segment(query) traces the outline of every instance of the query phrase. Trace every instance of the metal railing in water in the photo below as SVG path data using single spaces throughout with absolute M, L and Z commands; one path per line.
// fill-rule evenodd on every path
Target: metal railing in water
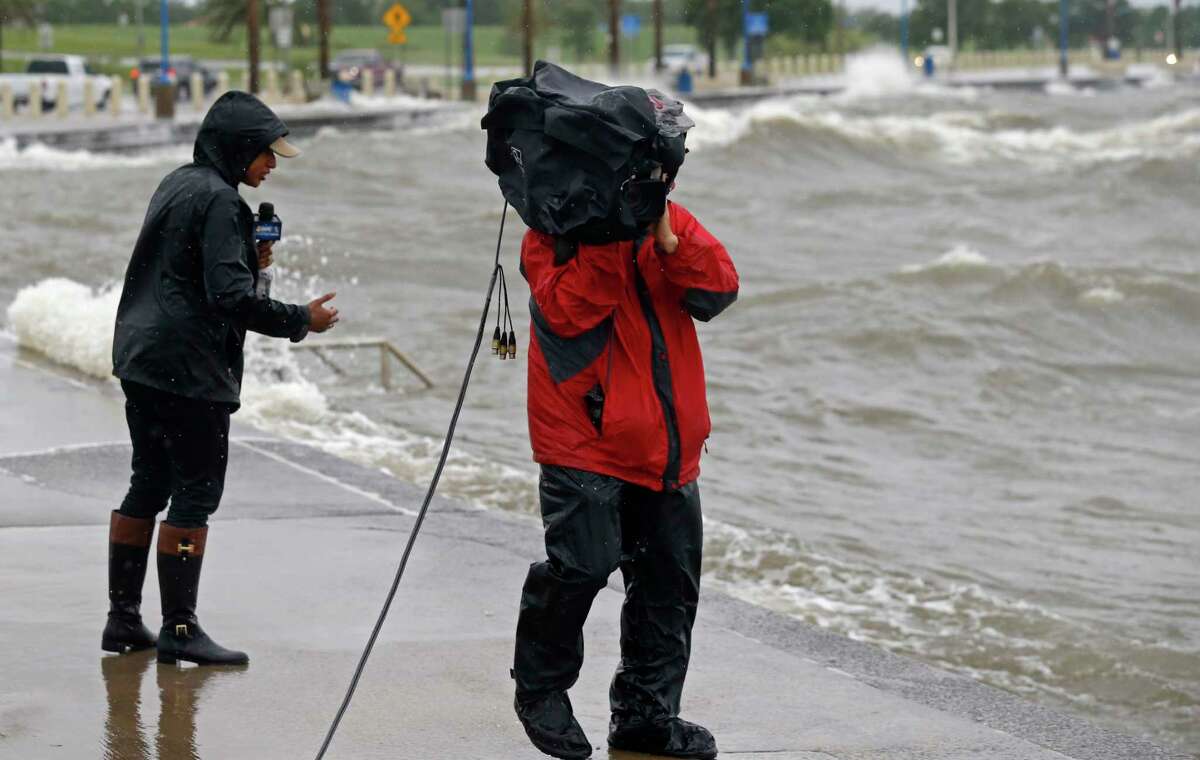
M 435 384 L 407 355 L 388 340 L 381 338 L 355 338 L 353 339 L 308 341 L 293 346 L 293 350 L 303 350 L 312 352 L 315 357 L 339 376 L 344 376 L 347 372 L 329 354 L 329 352 L 367 348 L 377 349 L 379 353 L 380 383 L 385 390 L 393 390 L 392 359 L 396 360 L 421 381 L 425 388 L 433 388 Z

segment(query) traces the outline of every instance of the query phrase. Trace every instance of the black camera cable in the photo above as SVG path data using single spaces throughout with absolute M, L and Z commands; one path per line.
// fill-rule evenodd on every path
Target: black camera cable
M 482 343 L 490 311 L 491 301 L 498 278 L 503 278 L 503 269 L 500 263 L 500 252 L 508 203 L 505 201 L 496 246 L 494 265 L 478 330 L 440 456 L 423 503 L 415 521 L 390 589 L 371 634 L 361 656 L 350 684 L 338 711 L 316 756 L 316 760 L 322 760 L 347 710 L 396 594 L 418 534 L 440 480 L 444 468 L 476 360 Z M 511 315 L 507 313 L 507 288 L 504 286 L 506 319 L 513 341 L 515 337 L 512 331 Z

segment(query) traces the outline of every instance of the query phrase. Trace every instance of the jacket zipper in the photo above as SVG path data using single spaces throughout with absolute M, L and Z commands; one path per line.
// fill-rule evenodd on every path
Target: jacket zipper
M 653 307 L 647 284 L 642 276 L 638 262 L 638 251 L 644 238 L 640 238 L 634 242 L 633 258 L 636 288 L 644 316 L 648 324 L 652 339 L 651 356 L 652 375 L 655 389 L 666 421 L 668 442 L 667 463 L 662 479 L 665 490 L 677 489 L 681 465 L 680 460 L 680 444 L 677 420 L 672 397 L 671 374 L 665 339 Z

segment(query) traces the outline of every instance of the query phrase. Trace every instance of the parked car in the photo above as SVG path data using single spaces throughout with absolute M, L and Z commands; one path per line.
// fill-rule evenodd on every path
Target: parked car
M 357 89 L 361 89 L 363 71 L 372 71 L 373 81 L 377 87 L 382 84 L 385 73 L 389 70 L 395 71 L 397 82 L 402 81 L 403 68 L 387 60 L 377 50 L 371 49 L 345 50 L 336 55 L 330 65 L 331 72 L 335 78 Z
M 187 56 L 171 56 L 169 60 L 168 79 L 177 86 L 176 95 L 178 100 L 190 100 L 192 73 L 200 73 L 205 96 L 209 94 L 217 87 L 217 76 L 209 68 Z M 150 77 L 152 93 L 160 83 L 161 57 L 148 57 L 140 60 L 138 66 L 130 72 L 130 77 L 135 83 L 142 76 Z
M 66 82 L 67 105 L 71 108 L 81 107 L 84 103 L 85 84 L 90 82 L 93 104 L 102 109 L 107 106 L 113 85 L 109 77 L 96 74 L 82 56 L 68 55 L 48 55 L 31 59 L 24 74 L 0 74 L 0 84 L 8 84 L 13 94 L 14 102 L 19 105 L 28 104 L 33 97 L 39 97 L 44 110 L 54 109 L 57 104 L 60 83 Z
M 668 44 L 663 47 L 663 63 L 665 71 L 673 75 L 677 75 L 681 71 L 685 69 L 694 74 L 699 74 L 707 70 L 709 59 L 709 55 L 692 44 Z M 653 57 L 649 63 L 650 68 L 654 66 Z

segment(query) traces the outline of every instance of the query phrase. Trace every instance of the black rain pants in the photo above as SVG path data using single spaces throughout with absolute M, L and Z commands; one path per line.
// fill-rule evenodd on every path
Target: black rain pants
M 531 565 L 523 590 L 517 627 L 513 675 L 519 699 L 570 688 L 578 678 L 584 654 L 582 629 L 594 599 L 615 569 L 621 568 L 626 592 L 621 617 L 621 659 L 609 691 L 613 720 L 623 724 L 677 717 L 691 650 L 691 634 L 698 604 L 703 534 L 698 484 L 692 482 L 677 490 L 657 492 L 604 475 L 562 467 L 542 466 L 539 489 L 548 560 Z
M 126 415 L 133 449 L 130 487 L 119 509 L 120 514 L 134 518 L 153 518 L 171 503 L 166 522 L 176 527 L 187 528 L 205 527 L 209 516 L 218 508 L 223 491 L 228 457 L 228 440 L 231 406 L 223 403 L 188 398 L 122 379 L 121 385 L 126 397 Z

